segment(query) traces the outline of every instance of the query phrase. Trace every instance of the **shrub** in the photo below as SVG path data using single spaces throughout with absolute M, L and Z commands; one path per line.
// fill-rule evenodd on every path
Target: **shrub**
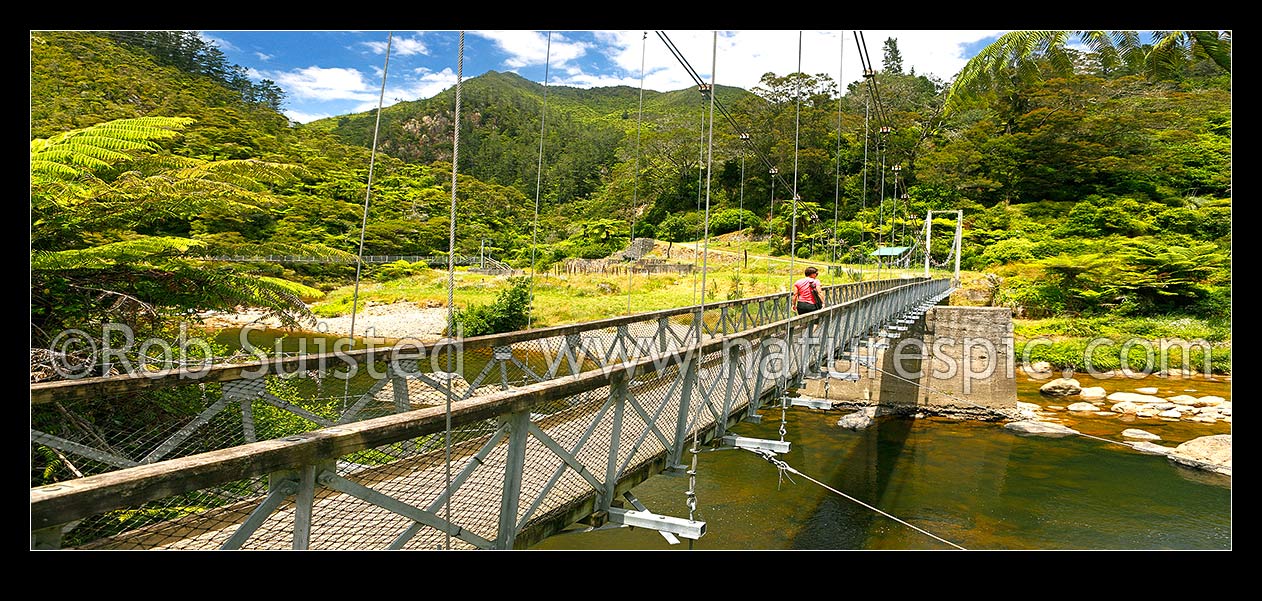
M 375 271 L 375 279 L 379 281 L 391 281 L 423 273 L 429 269 L 427 265 L 422 262 L 412 263 L 402 260 L 381 265 Z
M 982 252 L 979 262 L 981 267 L 1035 258 L 1032 253 L 1035 244 L 1026 238 L 1010 238 L 1004 240 L 1000 240 L 989 246 Z
M 526 277 L 514 277 L 509 280 L 510 286 L 499 293 L 493 303 L 472 305 L 456 312 L 455 319 L 459 333 L 463 336 L 476 336 L 508 332 L 524 329 L 527 324 L 530 311 L 530 280 Z
M 729 208 L 710 215 L 710 235 L 719 235 L 751 227 L 761 221 L 753 211 Z

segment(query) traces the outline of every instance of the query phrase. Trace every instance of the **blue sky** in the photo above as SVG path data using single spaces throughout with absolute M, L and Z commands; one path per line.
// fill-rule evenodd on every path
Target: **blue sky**
M 217 45 L 231 62 L 246 68 L 254 79 L 271 79 L 286 91 L 285 113 L 298 122 L 368 110 L 378 105 L 388 38 L 392 40 L 383 104 L 429 98 L 456 83 L 459 33 L 455 31 L 276 31 L 206 30 L 200 35 Z M 465 80 L 491 70 L 513 72 L 543 84 L 547 67 L 547 84 L 588 88 L 617 85 L 640 86 L 642 61 L 646 90 L 669 91 L 693 86 L 693 80 L 655 31 L 553 31 L 503 30 L 466 32 L 462 75 Z M 848 83 L 859 80 L 862 70 L 854 31 L 739 30 L 714 32 L 694 30 L 662 30 L 696 72 L 708 83 L 713 70 L 716 84 L 750 89 L 758 84 L 763 73 L 824 73 Z M 880 70 L 885 39 L 894 38 L 903 57 L 904 69 L 949 81 L 973 54 L 1005 32 L 997 30 L 860 30 L 870 63 Z

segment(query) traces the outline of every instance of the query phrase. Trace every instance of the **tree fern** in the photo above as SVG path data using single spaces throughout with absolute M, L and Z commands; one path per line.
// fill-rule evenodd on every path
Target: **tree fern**
M 32 174 L 45 174 L 65 177 L 104 169 L 133 157 L 130 151 L 158 149 L 154 141 L 175 137 L 179 130 L 195 121 L 190 118 L 166 117 L 145 117 L 111 121 L 57 135 L 47 139 L 36 139 L 31 142 L 31 164 Z
M 1158 77 L 1178 71 L 1187 61 L 1190 53 L 1197 53 L 1210 59 L 1224 71 L 1230 72 L 1230 32 L 1221 35 L 1217 32 L 1179 32 L 1161 31 L 1153 32 L 1154 41 L 1147 54 L 1137 31 L 1018 31 L 1003 35 L 972 58 L 957 75 L 948 91 L 946 110 L 952 111 L 984 91 L 996 89 L 1001 81 L 1031 82 L 1040 76 L 1037 58 L 1042 58 L 1053 73 L 1066 74 L 1072 72 L 1074 65 L 1065 45 L 1075 36 L 1099 59 L 1103 68 L 1110 69 L 1117 65 L 1142 66 L 1150 76 Z
M 171 237 L 142 237 L 135 239 L 102 245 L 85 249 L 60 251 L 33 251 L 31 258 L 31 269 L 41 271 L 105 268 L 121 264 L 135 264 L 183 254 L 194 248 L 206 246 L 202 242 L 191 239 Z
M 301 298 L 320 296 L 318 290 L 278 278 L 240 272 L 237 267 L 202 261 L 208 242 L 181 236 L 136 235 L 139 228 L 165 228 L 188 222 L 211 208 L 256 213 L 279 203 L 270 187 L 291 182 L 302 171 L 296 166 L 253 160 L 208 161 L 164 152 L 158 144 L 173 137 L 193 119 L 148 117 L 113 121 L 31 142 L 32 326 L 45 339 L 61 329 L 117 319 L 134 325 L 164 315 L 175 317 L 207 309 L 231 310 L 239 306 L 261 307 L 289 326 L 314 321 Z M 318 253 L 352 255 L 320 246 Z

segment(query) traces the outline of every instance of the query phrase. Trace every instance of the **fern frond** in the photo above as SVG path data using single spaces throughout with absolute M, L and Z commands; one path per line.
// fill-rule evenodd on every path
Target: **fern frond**
M 287 291 L 304 300 L 317 300 L 323 297 L 324 293 L 318 289 L 295 282 L 278 278 L 267 276 L 257 276 L 259 280 L 276 286 Z
M 253 159 L 205 162 L 199 165 L 191 165 L 176 172 L 175 176 L 191 179 L 204 179 L 218 181 L 244 188 L 256 188 L 261 184 L 277 184 L 291 182 L 299 172 L 303 171 L 301 167 L 296 165 L 267 162 Z
M 1039 51 L 1063 42 L 1068 33 L 1061 31 L 1015 31 L 1001 36 L 971 59 L 957 75 L 948 91 L 944 111 L 952 111 L 965 101 L 976 97 L 985 90 L 993 89 L 997 82 L 1009 79 L 1014 75 L 1019 79 L 1027 79 L 1037 76 L 1037 68 L 1030 59 Z
M 33 177 L 40 175 L 48 175 L 68 179 L 73 178 L 81 173 L 80 170 L 60 162 L 39 158 L 33 156 L 31 160 L 31 173 Z
M 356 254 L 317 243 L 291 242 L 280 242 L 272 241 L 256 244 L 242 245 L 218 243 L 207 239 L 206 255 L 224 255 L 259 256 L 263 255 L 296 256 L 331 259 L 348 263 L 355 263 L 357 259 Z
M 268 315 L 278 318 L 284 326 L 292 327 L 314 323 L 314 318 L 295 290 L 306 288 L 292 282 L 227 271 L 213 271 L 201 270 L 192 274 L 197 280 L 199 294 L 210 304 L 218 308 L 231 308 L 237 306 L 246 306 L 267 309 Z
M 1189 34 L 1191 38 L 1195 43 L 1198 51 L 1202 52 L 1228 73 L 1231 69 L 1230 32 L 1221 35 L 1215 31 L 1196 31 Z
M 120 119 L 62 133 L 47 139 L 36 139 L 31 142 L 32 170 L 39 168 L 42 174 L 64 174 L 70 178 L 82 171 L 99 170 L 133 157 L 132 151 L 156 149 L 155 141 L 168 139 L 178 135 L 178 131 L 195 120 L 188 118 L 166 117 L 143 117 L 134 119 Z M 71 170 L 51 168 L 46 162 L 59 163 Z
M 117 265 L 147 262 L 159 257 L 170 257 L 185 254 L 192 248 L 205 246 L 204 242 L 193 239 L 173 237 L 142 237 L 129 240 L 106 244 L 86 249 L 59 251 L 33 251 L 31 257 L 31 269 L 39 271 L 55 271 L 75 269 L 99 269 Z

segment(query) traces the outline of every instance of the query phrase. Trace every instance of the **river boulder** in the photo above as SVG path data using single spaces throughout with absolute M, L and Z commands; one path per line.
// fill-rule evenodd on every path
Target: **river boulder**
M 1137 389 L 1134 391 L 1141 394 L 1152 395 L 1156 395 L 1158 392 L 1158 388 L 1154 387 L 1142 387 Z
M 1108 400 L 1116 402 L 1128 401 L 1140 404 L 1165 402 L 1165 399 L 1156 396 L 1127 392 L 1114 392 L 1106 397 Z
M 1117 413 L 1130 414 L 1134 414 L 1142 406 L 1133 402 L 1127 401 L 1124 401 L 1113 404 L 1110 410 Z
M 1223 397 L 1211 395 L 1206 395 L 1208 396 L 1199 397 L 1194 404 L 1198 406 L 1215 406 L 1220 405 L 1227 401 Z
M 1199 399 L 1190 395 L 1182 394 L 1184 395 L 1178 395 L 1171 397 L 1167 397 L 1167 400 L 1174 403 L 1188 405 L 1195 405 Z M 1203 405 L 1198 405 L 1196 406 L 1205 406 Z
M 1051 396 L 1064 396 L 1078 394 L 1082 389 L 1080 384 L 1076 379 L 1070 378 L 1058 378 L 1045 383 L 1040 388 L 1040 393 Z
M 1182 465 L 1215 472 L 1230 476 L 1232 467 L 1232 443 L 1230 434 L 1222 434 L 1197 438 L 1178 445 L 1168 457 L 1173 461 Z
M 1037 404 L 1018 401 L 1017 406 L 1018 413 L 1021 418 L 1031 420 L 1037 419 L 1037 412 L 1041 410 L 1041 406 Z
M 866 407 L 856 412 L 846 415 L 839 419 L 837 425 L 841 427 L 853 430 L 864 429 L 872 424 L 876 415 L 877 407 Z
M 1079 392 L 1079 396 L 1084 399 L 1102 399 L 1106 398 L 1107 394 L 1106 390 L 1102 387 L 1085 387 Z
M 1018 421 L 1005 424 L 1004 428 L 1012 430 L 1020 434 L 1025 434 L 1055 437 L 1061 437 L 1078 434 L 1078 432 L 1066 426 L 1049 422 L 1033 421 Z
M 1126 442 L 1135 450 L 1148 454 L 1161 455 L 1169 456 L 1174 449 L 1170 447 L 1153 443 L 1148 441 Z
M 1157 440 L 1161 440 L 1161 436 L 1139 429 L 1130 428 L 1122 431 L 1121 435 L 1126 438 L 1130 438 L 1140 440 L 1146 440 L 1150 441 Z
M 1072 403 L 1067 408 L 1068 411 L 1093 412 L 1100 409 L 1091 403 L 1084 402 Z

